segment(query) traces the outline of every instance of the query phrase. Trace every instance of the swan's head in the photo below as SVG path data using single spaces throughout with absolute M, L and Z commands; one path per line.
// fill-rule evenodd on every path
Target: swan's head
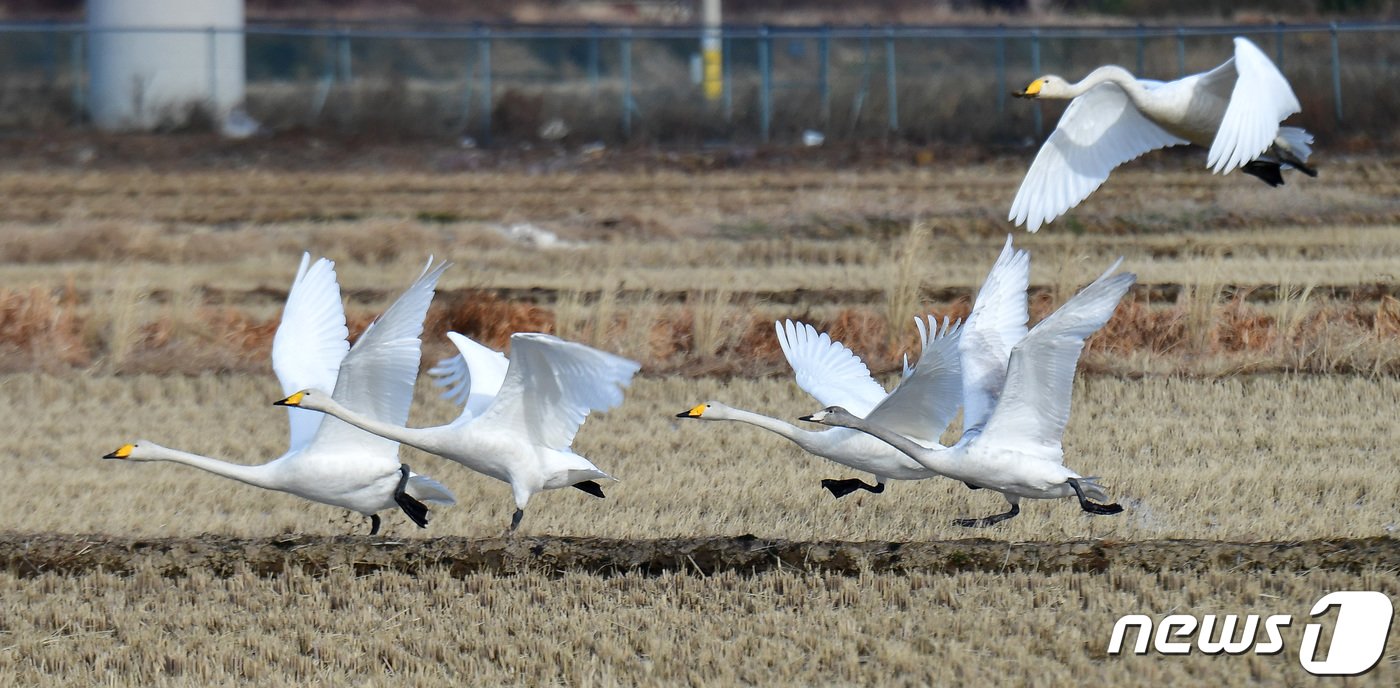
M 326 402 L 330 399 L 330 395 L 320 391 L 308 389 L 297 392 L 283 399 L 276 401 L 274 405 L 321 411 L 326 410 Z
M 724 411 L 729 408 L 718 402 L 711 401 L 697 405 L 686 411 L 676 414 L 677 418 L 686 418 L 706 420 L 719 420 L 725 417 Z
M 165 448 L 145 440 L 138 440 L 132 443 L 125 444 L 108 454 L 104 455 L 102 459 L 114 459 L 136 461 L 150 461 L 162 459 L 162 452 Z
M 1051 98 L 1064 97 L 1070 84 L 1062 78 L 1054 75 L 1046 75 L 1032 81 L 1023 91 L 1013 92 L 1012 96 L 1023 98 L 1037 98 L 1042 97 Z
M 842 427 L 849 427 L 848 423 L 859 419 L 840 406 L 831 406 L 808 415 L 800 417 L 799 420 L 817 423 L 824 425 Z

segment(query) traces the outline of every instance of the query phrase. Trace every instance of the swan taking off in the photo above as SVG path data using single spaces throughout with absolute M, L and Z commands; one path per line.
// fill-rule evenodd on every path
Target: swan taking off
M 390 422 L 406 422 L 418 368 L 422 326 L 437 282 L 447 264 L 433 266 L 431 258 L 418 280 L 366 329 L 353 348 L 348 348 L 344 311 L 333 263 L 323 258 L 311 265 L 309 254 L 304 254 L 273 341 L 273 368 L 285 392 L 311 385 L 332 388 L 339 402 Z M 371 535 L 377 534 L 382 522 L 377 512 L 398 507 L 422 528 L 426 526 L 429 511 L 422 501 L 443 505 L 456 504 L 450 490 L 432 479 L 414 473 L 398 460 L 398 445 L 331 418 L 289 408 L 290 440 L 287 453 L 262 465 L 240 465 L 164 447 L 145 440 L 125 445 L 103 458 L 139 461 L 169 461 L 188 465 L 255 486 L 287 492 L 315 501 L 361 513 L 371 519 Z
M 1013 248 L 1010 236 L 977 296 L 966 326 L 943 324 L 941 332 L 931 316 L 926 322 L 916 319 L 922 350 L 916 365 L 888 395 L 854 352 L 809 325 L 788 321 L 776 323 L 779 343 L 800 387 L 823 405 L 842 407 L 909 438 L 926 447 L 941 448 L 938 440 L 961 404 L 966 404 L 965 418 L 982 417 L 999 392 L 1011 349 L 1026 333 L 1029 260 L 1027 252 Z M 829 428 L 813 432 L 778 419 L 711 401 L 677 415 L 682 418 L 745 422 L 787 438 L 807 452 L 874 475 L 874 486 L 854 478 L 842 480 L 822 479 L 821 485 L 838 499 L 860 488 L 875 493 L 883 492 L 887 480 L 922 480 L 939 474 L 901 452 L 865 433 L 846 428 Z M 967 398 L 967 390 L 990 388 L 989 400 Z
M 991 411 L 983 424 L 970 419 L 970 428 L 954 446 L 945 448 L 923 446 L 871 419 L 863 419 L 838 406 L 832 406 L 800 419 L 830 426 L 852 428 L 871 434 L 910 456 L 928 469 L 978 488 L 987 488 L 1001 493 L 1012 506 L 1007 512 L 979 519 L 957 519 L 953 524 L 968 527 L 986 527 L 1018 515 L 1020 498 L 1050 499 L 1076 496 L 1083 511 L 1094 514 L 1121 513 L 1121 505 L 1090 502 L 1107 498 L 1093 477 L 1084 477 L 1064 466 L 1061 439 L 1069 415 L 1073 376 L 1085 339 L 1105 324 L 1136 277 L 1130 273 L 1114 275 L 1117 263 L 1030 331 L 1011 351 L 1004 382 L 988 407 Z
M 1032 232 L 1080 203 L 1106 180 L 1113 168 L 1158 148 L 1192 143 L 1209 149 L 1207 165 L 1213 172 L 1225 174 L 1239 167 L 1274 187 L 1283 184 L 1281 168 L 1294 168 L 1314 177 L 1317 172 L 1306 164 L 1313 136 L 1301 129 L 1278 124 L 1301 108 L 1287 80 L 1261 50 L 1246 38 L 1236 37 L 1234 57 L 1210 71 L 1167 82 L 1139 79 L 1119 66 L 1102 66 L 1074 85 L 1057 76 L 1040 76 L 1015 96 L 1027 98 L 1073 99 L 1051 136 L 1040 149 L 1012 203 L 1008 219 Z
M 623 402 L 623 391 L 641 365 L 624 358 L 546 334 L 518 333 L 511 336 L 511 356 L 500 383 L 493 382 L 503 356 L 454 333 L 448 334 L 462 352 L 463 363 L 440 362 L 438 371 L 457 369 L 457 385 L 448 394 L 468 393 L 467 403 L 460 417 L 447 425 L 425 428 L 405 428 L 402 420 L 389 422 L 358 412 L 318 389 L 306 389 L 276 403 L 324 412 L 365 430 L 451 460 L 510 485 L 516 505 L 509 530 L 517 530 L 530 497 L 541 490 L 573 487 L 599 498 L 605 497 L 596 480 L 615 479 L 570 449 L 572 440 L 589 413 L 611 409 Z M 479 404 L 471 395 L 478 388 L 489 394 L 495 386 L 495 394 Z

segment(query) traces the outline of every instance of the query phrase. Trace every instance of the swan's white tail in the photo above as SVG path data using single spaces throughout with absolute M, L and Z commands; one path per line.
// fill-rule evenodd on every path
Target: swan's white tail
M 1294 127 L 1280 127 L 1275 140 L 1275 145 L 1294 156 L 1301 162 L 1306 162 L 1311 153 L 1311 145 L 1313 141 L 1313 136 L 1303 129 Z

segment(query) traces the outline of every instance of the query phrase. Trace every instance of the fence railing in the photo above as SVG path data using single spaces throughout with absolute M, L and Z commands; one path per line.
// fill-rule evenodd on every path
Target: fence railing
M 700 27 L 401 25 L 359 23 L 330 26 L 250 25 L 240 31 L 200 29 L 214 40 L 243 40 L 246 59 L 246 112 L 268 127 L 470 136 L 483 143 L 501 139 L 789 142 L 800 140 L 885 137 L 1001 145 L 1044 134 L 1049 125 L 1038 104 L 1008 101 L 1007 94 L 1045 71 L 1076 79 L 1100 64 L 1120 64 L 1141 77 L 1167 79 L 1209 69 L 1232 55 L 1231 36 L 1246 35 L 1269 54 L 1292 83 L 1304 108 L 1296 121 L 1318 134 L 1394 138 L 1393 112 L 1400 112 L 1400 23 L 1210 26 L 1051 27 L 833 26 L 810 27 L 732 26 L 722 28 L 721 87 L 706 98 L 699 52 L 706 30 Z M 83 123 L 87 102 L 89 28 L 80 23 L 0 24 L 0 126 L 16 128 Z M 107 29 L 159 34 L 173 29 Z

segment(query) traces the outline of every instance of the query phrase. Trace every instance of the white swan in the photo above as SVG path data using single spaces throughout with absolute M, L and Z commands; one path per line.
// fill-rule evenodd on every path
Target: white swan
M 541 490 L 573 487 L 600 498 L 605 496 L 595 479 L 615 479 L 570 449 L 573 438 L 590 412 L 607 410 L 623 402 L 623 390 L 641 366 L 634 362 L 587 346 L 539 333 L 518 333 L 511 336 L 511 354 L 507 371 L 494 399 L 483 408 L 475 408 L 470 398 L 460 418 L 444 426 L 411 429 L 400 422 L 387 422 L 358 413 L 318 389 L 305 389 L 277 403 L 327 413 L 368 431 L 444 457 L 510 485 L 516 505 L 509 530 L 517 530 L 530 497 Z M 453 339 L 461 349 L 465 336 Z
M 1069 414 L 1074 371 L 1086 338 L 1107 323 L 1122 296 L 1136 279 L 1132 273 L 1113 275 L 1121 260 L 1034 328 L 1012 349 L 1006 379 L 985 423 L 971 429 L 951 448 L 927 448 L 870 419 L 863 419 L 836 405 L 801 418 L 826 425 L 858 429 L 886 441 L 931 470 L 974 486 L 999 491 L 1011 505 L 1009 511 L 984 518 L 955 520 L 956 525 L 975 527 L 989 526 L 1018 515 L 1020 498 L 1050 499 L 1077 496 L 1082 510 L 1094 514 L 1111 514 L 1123 511 L 1120 505 L 1094 503 L 1089 498 L 1104 500 L 1106 496 L 1094 477 L 1084 477 L 1064 466 L 1061 439 Z
M 1117 166 L 1158 148 L 1192 143 L 1209 148 L 1207 165 L 1214 173 L 1227 173 L 1239 167 L 1274 187 L 1284 182 L 1279 168 L 1290 167 L 1316 177 L 1307 163 L 1313 136 L 1299 128 L 1278 126 L 1283 119 L 1300 111 L 1300 105 L 1288 82 L 1263 52 L 1247 39 L 1236 37 L 1234 57 L 1210 71 L 1167 82 L 1140 80 L 1119 66 L 1102 66 L 1074 85 L 1055 75 L 1039 77 L 1016 96 L 1028 98 L 1073 99 L 1033 162 L 1012 204 L 1008 219 L 1032 232 L 1074 207 L 1099 187 Z
M 970 379 L 976 386 L 1000 385 L 1011 348 L 1026 331 L 1029 260 L 1027 253 L 1013 248 L 1010 236 L 979 293 L 966 327 L 949 326 L 945 320 L 941 333 L 930 316 L 927 326 L 917 319 L 922 351 L 915 368 L 888 394 L 871 376 L 865 364 L 839 342 L 803 323 L 776 322 L 778 340 L 800 387 L 820 403 L 840 406 L 929 447 L 940 447 L 939 438 L 962 403 L 969 403 L 969 415 L 987 403 L 964 402 L 964 387 Z M 882 493 L 887 480 L 920 480 L 938 474 L 870 435 L 843 428 L 810 431 L 782 420 L 710 401 L 677 415 L 681 418 L 743 422 L 760 427 L 786 438 L 808 452 L 875 476 L 874 486 L 859 479 L 823 479 L 820 484 L 838 499 L 858 489 Z
M 344 403 L 391 422 L 405 422 L 417 373 L 422 325 L 437 281 L 446 265 L 432 266 L 431 260 L 418 280 L 349 349 L 343 308 L 333 263 L 323 258 L 310 265 L 310 254 L 304 254 L 273 342 L 273 367 L 285 392 L 310 385 L 331 387 Z M 398 507 L 421 527 L 427 524 L 428 509 L 419 500 L 444 505 L 456 503 L 447 487 L 399 463 L 397 445 L 334 419 L 289 408 L 290 446 L 283 456 L 262 465 L 240 465 L 164 447 L 145 440 L 125 445 L 103 458 L 182 463 L 255 486 L 287 492 L 315 501 L 361 513 L 371 519 L 371 534 L 377 534 L 382 522 L 377 512 Z

